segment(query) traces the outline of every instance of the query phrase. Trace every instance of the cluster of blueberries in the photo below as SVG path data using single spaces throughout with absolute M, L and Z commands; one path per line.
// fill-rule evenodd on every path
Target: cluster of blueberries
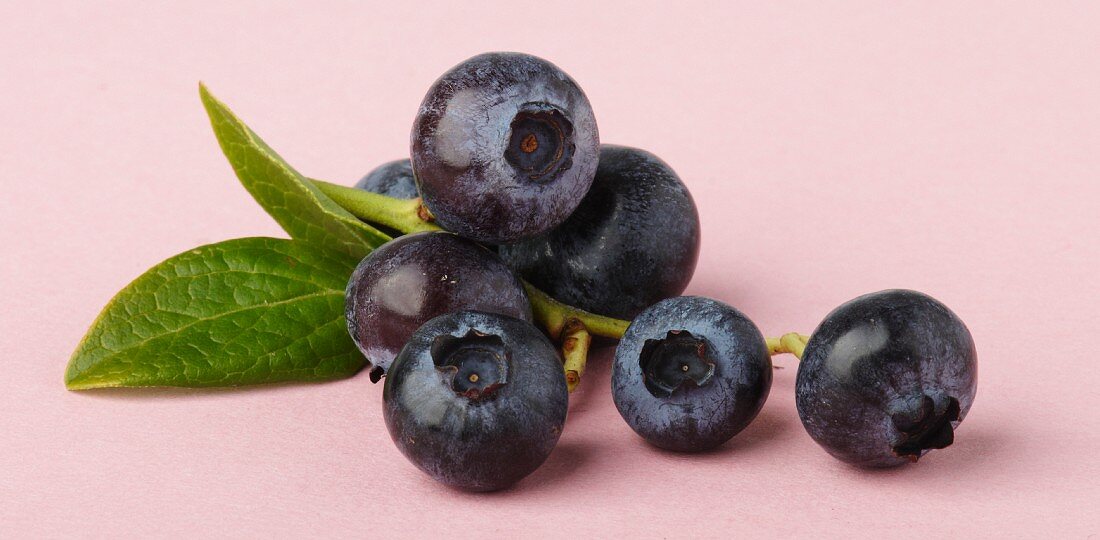
M 489 53 L 469 59 L 440 76 L 423 99 L 411 136 L 411 159 L 385 164 L 364 177 L 356 187 L 397 198 L 418 198 L 443 231 L 404 235 L 376 249 L 358 265 L 347 288 L 346 314 L 350 335 L 368 360 L 373 381 L 384 377 L 384 418 L 395 444 L 415 465 L 442 483 L 469 490 L 495 490 L 514 484 L 543 464 L 560 437 L 568 409 L 568 390 L 558 349 L 536 325 L 522 278 L 562 302 L 599 315 L 631 320 L 616 349 L 612 375 L 613 400 L 625 421 L 648 442 L 672 451 L 698 452 L 723 444 L 753 421 L 769 394 L 772 377 L 769 343 L 750 319 L 733 307 L 709 298 L 680 296 L 693 275 L 699 251 L 700 224 L 693 198 L 674 171 L 655 155 L 639 149 L 601 144 L 589 100 L 571 77 L 546 60 L 518 53 Z M 894 466 L 950 444 L 976 393 L 976 360 L 973 340 L 961 320 L 940 302 L 915 291 L 891 290 L 862 296 L 833 310 L 811 336 L 786 352 L 802 353 L 796 386 L 798 412 L 810 436 L 838 459 L 865 466 Z

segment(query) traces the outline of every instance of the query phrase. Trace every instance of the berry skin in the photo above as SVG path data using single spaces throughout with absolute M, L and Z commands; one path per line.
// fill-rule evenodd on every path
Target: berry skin
M 971 407 L 976 389 L 976 354 L 972 337 L 962 321 L 943 304 L 922 293 L 905 290 L 887 290 L 859 297 L 834 309 L 813 333 L 802 355 L 796 382 L 796 402 L 799 415 L 811 437 L 837 459 L 860 466 L 887 467 L 913 462 L 933 449 L 945 448 L 954 441 L 954 431 Z
M 684 452 L 706 451 L 723 444 L 747 426 L 756 416 L 769 394 L 772 378 L 772 366 L 766 342 L 757 327 L 739 311 L 721 302 L 701 297 L 676 297 L 661 301 L 643 312 L 631 323 L 617 348 L 612 373 L 612 395 L 619 412 L 634 431 L 651 443 L 665 449 Z
M 417 190 L 410 160 L 405 159 L 388 162 L 372 170 L 357 183 L 354 187 L 371 192 L 402 199 L 413 199 L 420 196 Z
M 575 81 L 553 64 L 533 56 L 517 53 L 487 53 L 468 59 L 445 73 L 434 83 L 423 100 L 411 133 L 411 161 L 424 203 L 443 228 L 483 243 L 504 244 L 530 238 L 558 226 L 572 213 L 590 187 L 597 166 L 599 146 L 597 126 L 589 101 Z
M 471 491 L 490 491 L 508 487 L 531 473 L 546 460 L 560 437 L 568 410 L 568 393 L 562 367 L 555 348 L 543 334 L 528 322 L 503 316 L 467 311 L 446 314 L 431 320 L 415 332 L 393 364 L 384 384 L 383 411 L 389 434 L 402 453 L 420 469 L 444 484 Z
M 347 290 L 345 311 L 350 335 L 372 366 L 371 377 L 375 382 L 384 374 L 411 334 L 429 319 L 447 312 L 470 309 L 502 314 L 528 321 L 532 320 L 530 305 L 521 283 L 496 255 L 471 241 L 446 232 L 427 232 L 400 237 L 381 246 L 361 261 L 350 278 Z
M 602 145 L 596 176 L 589 191 L 574 213 L 559 227 L 535 239 L 500 248 L 501 258 L 528 281 L 562 301 L 588 311 L 613 317 L 629 319 L 657 301 L 681 294 L 688 284 L 695 270 L 700 244 L 700 224 L 697 210 L 688 189 L 668 165 L 649 152 L 629 147 Z

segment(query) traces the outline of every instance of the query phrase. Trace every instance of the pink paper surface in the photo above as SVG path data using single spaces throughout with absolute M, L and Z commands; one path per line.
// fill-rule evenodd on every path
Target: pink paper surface
M 1088 537 L 1099 533 L 1100 363 L 1095 354 L 1100 234 L 1100 8 L 1091 3 L 865 3 L 664 4 L 645 2 L 457 3 L 453 6 L 347 2 L 109 3 L 7 3 L 0 7 L 0 182 L 0 537 L 530 536 L 611 537 Z M 546 465 L 511 491 L 475 496 L 443 488 L 415 470 L 392 445 L 380 417 L 381 388 L 362 376 L 335 383 L 229 390 L 65 391 L 61 380 L 69 356 L 101 307 L 125 284 L 158 261 L 197 245 L 240 236 L 283 235 L 241 188 L 218 148 L 196 93 L 200 78 L 291 163 L 308 175 L 349 183 L 382 161 L 407 156 L 409 128 L 423 92 L 441 72 L 465 58 L 489 50 L 523 50 L 552 60 L 579 80 L 595 107 L 603 142 L 641 146 L 663 157 L 682 175 L 699 204 L 704 230 L 701 262 L 688 293 L 713 296 L 741 308 L 768 334 L 812 330 L 830 309 L 859 294 L 897 286 L 922 290 L 944 301 L 966 321 L 976 340 L 981 368 L 976 402 L 952 447 L 902 469 L 864 472 L 834 461 L 805 434 L 794 410 L 795 358 L 779 356 L 771 396 L 755 423 L 718 452 L 696 456 L 675 455 L 649 448 L 621 421 L 609 397 L 608 353 L 598 354 L 572 403 L 564 437 Z

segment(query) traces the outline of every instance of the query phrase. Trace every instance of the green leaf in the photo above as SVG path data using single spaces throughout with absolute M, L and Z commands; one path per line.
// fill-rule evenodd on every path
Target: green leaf
M 65 379 L 69 390 L 127 386 L 169 386 L 202 387 L 243 385 L 289 381 L 323 381 L 351 376 L 366 364 L 349 337 L 343 315 L 345 286 L 358 259 L 299 241 L 267 238 L 244 238 L 208 245 L 185 252 L 157 265 L 119 292 L 100 314 L 70 360 Z
M 301 240 L 361 259 L 374 248 L 389 240 L 388 236 L 350 214 L 330 199 L 289 165 L 222 103 L 213 96 L 204 85 L 200 84 L 200 95 L 221 148 L 244 186 L 261 206 L 271 215 L 292 238 Z

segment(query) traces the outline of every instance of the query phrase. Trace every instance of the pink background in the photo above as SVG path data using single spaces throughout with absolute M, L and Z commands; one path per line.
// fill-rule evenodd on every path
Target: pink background
M 403 7 L 393 3 L 237 3 L 192 7 L 113 2 L 101 7 L 7 2 L 0 9 L 0 149 L 3 186 L 0 211 L 0 536 L 293 536 L 431 535 L 636 536 L 1088 536 L 1100 532 L 1096 325 L 1100 159 L 1100 9 L 1089 3 L 886 5 L 878 3 L 663 6 L 645 2 Z M 754 424 L 720 451 L 702 456 L 672 455 L 646 446 L 619 418 L 609 397 L 608 355 L 597 355 L 572 404 L 566 432 L 547 464 L 511 492 L 473 496 L 444 489 L 416 471 L 392 446 L 380 417 L 381 389 L 362 376 L 335 383 L 232 390 L 65 391 L 61 381 L 68 357 L 100 308 L 117 290 L 157 261 L 196 245 L 240 236 L 282 234 L 240 187 L 218 149 L 196 93 L 200 78 L 304 174 L 350 183 L 381 161 L 406 156 L 411 117 L 430 82 L 454 63 L 486 50 L 524 50 L 553 60 L 582 83 L 596 109 L 603 141 L 647 147 L 675 166 L 698 200 L 705 233 L 701 262 L 689 293 L 715 296 L 743 309 L 768 334 L 811 330 L 831 308 L 859 294 L 891 287 L 918 288 L 946 302 L 968 323 L 978 345 L 981 370 L 978 398 L 953 447 L 903 469 L 868 473 L 836 462 L 809 440 L 796 417 L 793 396 L 796 360 L 779 356 L 771 398 Z

